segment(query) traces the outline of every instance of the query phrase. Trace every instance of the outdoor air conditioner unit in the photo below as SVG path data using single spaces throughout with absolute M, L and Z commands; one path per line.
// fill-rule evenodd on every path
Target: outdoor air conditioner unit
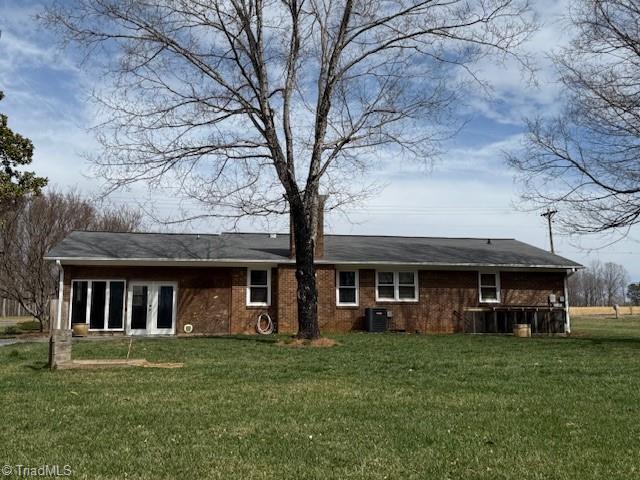
M 365 308 L 365 327 L 368 332 L 385 332 L 387 329 L 388 313 L 386 309 L 380 308 Z

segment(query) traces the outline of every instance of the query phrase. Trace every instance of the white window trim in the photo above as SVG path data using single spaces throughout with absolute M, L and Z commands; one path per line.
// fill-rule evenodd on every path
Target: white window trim
M 479 303 L 501 303 L 500 271 L 478 271 L 478 287 Z M 483 286 L 481 282 L 482 282 L 482 274 L 487 275 L 494 275 L 496 282 L 495 281 L 496 295 L 496 299 L 483 299 L 482 294 L 482 290 Z M 490 285 L 484 285 L 484 288 L 493 288 L 494 286 Z
M 355 269 L 337 269 L 336 272 L 336 306 L 359 306 L 359 270 Z M 341 287 L 340 282 L 340 272 L 355 272 L 355 286 L 345 286 L 341 288 L 356 288 L 355 289 L 355 302 L 340 302 L 339 290 Z
M 375 275 L 375 296 L 376 302 L 384 303 L 386 302 L 391 303 L 391 302 L 395 303 L 399 302 L 406 303 L 414 303 L 419 301 L 419 275 L 417 270 L 411 270 L 401 269 L 399 270 L 376 270 Z M 409 298 L 401 299 L 399 295 L 399 272 L 413 273 L 414 276 L 415 298 Z M 386 298 L 379 298 L 379 278 L 378 273 L 382 272 L 393 273 L 394 299 Z M 404 284 L 401 286 L 411 286 L 408 284 Z
M 85 279 L 79 278 L 81 279 L 72 279 L 71 282 L 69 302 L 68 324 L 70 329 L 72 328 L 72 318 L 73 302 L 74 284 L 77 282 L 87 282 L 87 295 L 85 321 L 86 325 L 90 325 L 90 319 L 92 292 L 92 288 L 93 282 L 106 282 L 105 301 L 105 314 L 104 321 L 105 328 L 97 329 L 88 327 L 88 330 L 92 332 L 100 331 L 121 332 L 125 330 L 126 309 L 127 305 L 126 301 L 127 287 L 127 283 L 125 279 L 117 278 L 102 279 L 98 278 Z M 122 313 L 123 317 L 122 328 L 108 328 L 110 296 L 110 282 L 120 282 L 124 283 L 124 288 L 123 311 Z
M 266 267 L 264 268 L 248 268 L 247 271 L 246 301 L 247 306 L 271 306 L 271 267 Z M 250 302 L 251 282 L 251 271 L 264 271 L 266 270 L 267 274 L 267 302 Z M 255 285 L 255 287 L 260 287 L 264 288 L 264 285 Z

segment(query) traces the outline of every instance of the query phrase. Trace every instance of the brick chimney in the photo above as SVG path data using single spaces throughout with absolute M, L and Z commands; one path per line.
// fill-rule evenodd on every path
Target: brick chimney
M 318 200 L 317 227 L 316 231 L 315 252 L 314 258 L 318 259 L 323 258 L 324 254 L 325 239 L 324 238 L 324 221 L 325 205 L 328 195 L 319 195 Z M 293 227 L 293 222 L 290 216 L 290 258 L 295 258 L 295 241 Z
M 315 254 L 314 258 L 319 259 L 324 257 L 324 248 L 325 244 L 324 231 L 324 224 L 325 204 L 327 199 L 327 195 L 319 195 L 318 203 L 317 222 L 316 238 L 315 247 Z

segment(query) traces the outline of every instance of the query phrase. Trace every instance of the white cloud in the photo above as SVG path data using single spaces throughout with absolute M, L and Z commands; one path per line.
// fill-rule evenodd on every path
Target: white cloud
M 0 87 L 6 96 L 0 105 L 2 111 L 8 115 L 10 127 L 33 141 L 35 148 L 33 168 L 37 173 L 48 177 L 51 184 L 60 186 L 77 185 L 88 191 L 95 188 L 96 183 L 88 180 L 83 175 L 88 172 L 88 166 L 79 154 L 95 148 L 95 139 L 85 130 L 90 121 L 81 95 L 83 79 L 81 72 L 72 60 L 51 41 L 51 35 L 40 26 L 33 17 L 42 10 L 42 5 L 4 2 L 2 10 L 0 45 Z
M 550 58 L 551 54 L 558 51 L 570 41 L 573 30 L 566 21 L 570 0 L 540 0 L 533 3 L 534 9 L 539 18 L 540 28 L 523 47 L 522 51 L 530 56 L 536 69 L 534 85 L 516 60 L 508 59 L 503 63 L 496 62 L 494 58 L 486 58 L 476 66 L 479 77 L 487 81 L 492 87 L 491 99 L 479 90 L 469 92 L 467 113 L 480 114 L 496 122 L 508 125 L 522 125 L 523 118 L 541 114 L 550 115 L 557 113 L 560 107 L 561 88 L 557 80 L 557 74 Z

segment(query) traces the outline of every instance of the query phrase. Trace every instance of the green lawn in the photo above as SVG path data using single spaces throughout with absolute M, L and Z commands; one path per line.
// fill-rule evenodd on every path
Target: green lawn
M 634 315 L 632 316 L 620 316 L 618 320 L 613 316 L 603 316 L 579 317 L 572 321 L 572 325 L 577 327 L 574 333 L 579 336 L 606 337 L 629 337 L 632 339 L 640 339 L 640 315 Z
M 75 478 L 184 479 L 212 478 L 229 479 L 269 478 L 280 479 L 334 478 L 391 479 L 422 478 L 447 479 L 638 479 L 640 475 L 640 318 L 619 320 L 574 320 L 575 337 L 525 339 L 491 336 L 409 336 L 398 334 L 363 334 L 335 335 L 340 345 L 329 349 L 277 347 L 273 338 L 243 337 L 228 338 L 135 340 L 132 356 L 151 360 L 185 362 L 184 368 L 173 370 L 143 369 L 50 372 L 44 368 L 47 349 L 45 344 L 22 344 L 0 348 L 0 403 L 2 411 L 0 462 L 15 465 L 70 464 Z M 124 357 L 128 342 L 119 341 L 84 342 L 73 345 L 76 358 Z

